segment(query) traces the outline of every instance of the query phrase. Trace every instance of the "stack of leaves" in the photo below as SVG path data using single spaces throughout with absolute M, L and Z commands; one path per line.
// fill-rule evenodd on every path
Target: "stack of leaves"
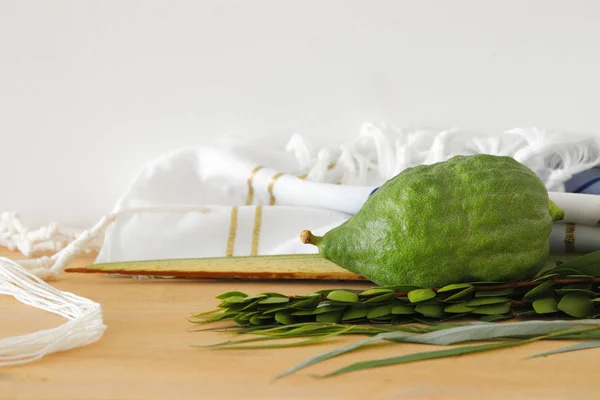
M 600 252 L 556 264 L 532 280 L 515 282 L 476 282 L 451 284 L 440 288 L 423 288 L 411 285 L 401 285 L 386 287 L 377 287 L 366 290 L 323 290 L 302 295 L 292 296 L 269 292 L 250 296 L 236 291 L 224 293 L 216 297 L 221 301 L 219 309 L 207 314 L 200 314 L 194 317 L 194 322 L 211 322 L 223 319 L 232 319 L 240 325 L 250 325 L 291 324 L 311 322 L 350 323 L 394 323 L 443 321 L 473 316 L 484 321 L 493 321 L 518 317 L 546 316 L 574 318 L 596 318 L 600 316 Z
M 360 369 L 487 351 L 548 339 L 595 340 L 544 354 L 600 347 L 600 325 L 596 319 L 600 316 L 600 251 L 563 262 L 557 262 L 547 267 L 531 280 L 516 282 L 475 282 L 451 284 L 441 288 L 422 288 L 410 285 L 400 285 L 392 287 L 377 287 L 366 290 L 334 289 L 294 296 L 271 292 L 250 296 L 240 292 L 226 292 L 217 297 L 221 302 L 216 310 L 194 316 L 189 320 L 197 325 L 224 320 L 232 320 L 236 323 L 233 332 L 260 335 L 256 338 L 221 343 L 209 347 L 223 349 L 273 348 L 308 345 L 341 335 L 360 334 L 372 337 L 313 358 L 285 372 L 283 376 L 315 363 L 346 353 L 379 340 L 444 345 L 502 339 L 500 343 L 466 346 L 358 363 L 326 375 L 335 375 Z M 309 338 L 291 343 L 263 345 L 247 345 L 251 342 L 298 338 Z M 530 321 L 496 324 L 491 322 L 514 318 Z

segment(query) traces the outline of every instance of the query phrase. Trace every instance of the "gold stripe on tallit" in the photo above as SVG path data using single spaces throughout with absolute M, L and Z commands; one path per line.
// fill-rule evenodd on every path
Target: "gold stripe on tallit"
M 576 227 L 574 223 L 567 223 L 565 229 L 565 252 L 568 253 L 575 253 L 575 248 L 576 230 L 575 232 Z
M 262 166 L 256 166 L 258 167 L 254 168 L 247 180 L 248 188 L 248 193 L 246 201 L 246 205 L 248 205 L 252 204 L 254 193 L 254 189 L 252 183 L 254 178 L 256 174 L 260 169 L 265 168 Z
M 256 208 L 255 215 L 253 232 L 252 237 L 252 242 L 251 255 L 255 257 L 258 253 L 259 239 L 262 220 L 262 206 L 258 205 Z
M 270 205 L 275 205 L 276 200 L 274 195 L 273 192 L 273 187 L 275 183 L 284 173 L 280 172 L 280 173 L 275 174 L 270 181 L 268 185 L 268 192 L 270 196 Z
M 233 256 L 234 247 L 237 230 L 238 211 L 238 207 L 233 207 L 231 211 L 230 226 L 228 239 L 227 246 L 226 255 L 229 257 Z

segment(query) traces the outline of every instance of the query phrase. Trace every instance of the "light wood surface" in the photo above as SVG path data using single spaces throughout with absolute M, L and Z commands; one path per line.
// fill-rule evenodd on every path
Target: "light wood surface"
M 314 366 L 293 376 L 273 381 L 275 375 L 311 356 L 359 339 L 359 337 L 346 337 L 320 346 L 270 350 L 241 350 L 229 351 L 201 350 L 189 346 L 197 344 L 209 344 L 235 338 L 232 334 L 212 332 L 193 332 L 194 327 L 185 318 L 192 314 L 213 309 L 218 303 L 214 296 L 229 290 L 240 290 L 250 294 L 268 291 L 301 293 L 333 287 L 367 288 L 370 284 L 362 282 L 293 282 L 197 281 L 168 279 L 146 280 L 90 274 L 66 274 L 52 284 L 58 288 L 89 298 L 101 304 L 108 329 L 101 341 L 85 347 L 49 356 L 38 362 L 17 367 L 0 368 L 0 399 L 52 400 L 87 399 L 446 399 L 600 399 L 600 384 L 597 380 L 600 363 L 600 349 L 561 354 L 552 357 L 526 360 L 525 356 L 566 345 L 567 342 L 545 342 L 490 353 L 383 368 L 324 379 L 312 378 L 309 373 L 323 373 L 358 360 L 389 357 L 434 348 L 426 345 L 390 344 L 380 345 Z M 61 318 L 26 306 L 7 296 L 0 296 L 0 337 L 26 333 L 61 324 Z M 90 257 L 78 259 L 74 266 L 82 266 L 94 261 Z M 0 255 L 16 259 L 20 255 L 0 249 Z

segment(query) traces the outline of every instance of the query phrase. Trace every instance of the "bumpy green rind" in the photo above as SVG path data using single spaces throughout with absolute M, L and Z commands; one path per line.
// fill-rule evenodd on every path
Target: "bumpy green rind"
M 363 276 L 379 285 L 390 285 L 408 283 L 425 287 L 436 287 L 456 282 L 475 281 L 500 281 L 525 279 L 534 275 L 549 255 L 549 236 L 554 218 L 559 220 L 565 214 L 551 203 L 545 186 L 532 170 L 510 157 L 482 155 L 456 156 L 445 162 L 409 168 L 385 183 L 369 198 L 358 213 L 343 224 L 325 234 L 319 246 L 321 255 L 342 267 Z

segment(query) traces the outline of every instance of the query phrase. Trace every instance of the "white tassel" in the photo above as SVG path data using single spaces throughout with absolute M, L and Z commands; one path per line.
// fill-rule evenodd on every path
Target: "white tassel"
M 38 360 L 49 354 L 87 345 L 99 340 L 107 328 L 104 324 L 100 305 L 88 299 L 55 289 L 14 262 L 5 258 L 0 258 L 0 294 L 10 295 L 22 303 L 65 317 L 69 321 L 58 327 L 39 331 L 34 333 L 0 339 L 0 367 L 23 364 Z

